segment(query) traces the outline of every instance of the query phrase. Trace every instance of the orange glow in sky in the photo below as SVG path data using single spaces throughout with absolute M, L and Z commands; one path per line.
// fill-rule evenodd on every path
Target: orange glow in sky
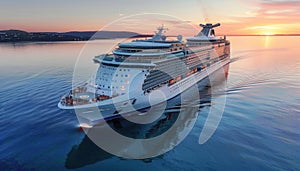
M 72 3 L 55 0 L 43 2 L 32 0 L 24 1 L 20 0 L 2 2 L 0 9 L 0 30 L 13 29 L 18 29 L 28 31 L 53 31 L 62 32 L 71 31 L 98 30 L 112 22 L 121 18 L 137 14 L 145 13 L 166 14 L 180 19 L 188 24 L 197 26 L 198 24 L 207 22 L 214 23 L 220 22 L 222 26 L 216 30 L 219 35 L 246 34 L 265 35 L 284 34 L 299 34 L 300 26 L 300 1 L 292 0 L 254 0 L 250 1 L 246 0 L 229 0 L 225 1 L 213 0 L 208 1 L 196 0 L 191 0 L 187 2 L 180 0 L 170 0 L 162 1 L 156 0 L 148 1 L 132 0 L 124 1 L 112 0 L 108 1 L 94 0 L 89 1 L 88 3 L 80 0 L 73 0 Z M 182 24 L 157 17 L 157 23 L 168 25 L 175 28 L 183 29 Z M 153 20 L 149 21 L 145 20 L 145 22 L 134 27 L 135 31 L 145 32 L 141 28 L 148 22 L 153 22 Z M 114 29 L 121 30 L 122 26 Z M 129 19 L 127 24 L 132 24 Z

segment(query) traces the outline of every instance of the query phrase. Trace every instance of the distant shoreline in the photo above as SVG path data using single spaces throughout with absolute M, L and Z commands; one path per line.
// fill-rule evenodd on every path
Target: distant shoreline
M 20 30 L 0 30 L 0 43 L 9 42 L 13 43 L 18 42 L 53 42 L 74 41 L 84 41 L 100 39 L 105 39 L 126 38 L 139 38 L 152 36 L 153 35 L 141 34 L 133 32 L 123 31 L 83 31 L 81 32 L 77 31 L 58 33 L 60 32 L 28 32 Z
M 56 42 L 79 41 L 85 41 L 103 39 L 129 38 L 137 38 L 150 37 L 153 35 L 147 34 L 142 34 L 134 32 L 122 31 L 75 31 L 59 33 L 60 32 L 28 32 L 20 30 L 0 30 L 0 43 L 14 43 L 21 42 L 19 43 L 32 42 Z M 251 37 L 260 36 L 300 36 L 300 34 L 285 34 L 263 35 L 257 35 L 237 34 L 230 34 L 225 36 L 229 36 L 235 37 L 240 36 L 253 36 Z M 224 36 L 222 35 L 217 35 L 220 36 Z

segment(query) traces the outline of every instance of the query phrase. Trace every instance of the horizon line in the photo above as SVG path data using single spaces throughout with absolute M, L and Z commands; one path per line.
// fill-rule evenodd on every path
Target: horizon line
M 140 33 L 132 31 L 118 30 L 102 30 L 98 31 L 94 30 L 84 30 L 78 31 L 80 30 L 61 31 L 29 31 L 18 29 L 2 29 L 0 32 L 7 31 L 12 31 L 10 30 L 19 31 L 23 31 L 29 33 L 60 33 L 77 32 L 99 32 L 103 31 L 112 32 L 132 32 L 143 35 L 148 33 Z M 285 33 L 282 33 L 278 34 L 269 34 L 271 35 L 263 34 L 217 34 L 217 36 L 250 36 L 300 36 L 300 33 L 291 33 L 283 34 Z

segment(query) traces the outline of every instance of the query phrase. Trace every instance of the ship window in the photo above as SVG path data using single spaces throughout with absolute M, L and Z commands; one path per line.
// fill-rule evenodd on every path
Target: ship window
M 127 77 L 127 74 L 125 74 L 125 77 Z
M 110 86 L 107 87 L 110 88 Z

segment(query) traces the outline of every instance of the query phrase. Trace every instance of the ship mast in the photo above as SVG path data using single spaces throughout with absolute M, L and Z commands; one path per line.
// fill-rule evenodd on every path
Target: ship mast
M 155 35 L 153 36 L 151 40 L 154 41 L 165 41 L 166 40 L 166 36 L 163 34 L 167 31 L 165 30 L 169 30 L 166 28 L 165 29 L 163 24 L 162 26 L 157 27 L 157 31 L 155 31 Z

